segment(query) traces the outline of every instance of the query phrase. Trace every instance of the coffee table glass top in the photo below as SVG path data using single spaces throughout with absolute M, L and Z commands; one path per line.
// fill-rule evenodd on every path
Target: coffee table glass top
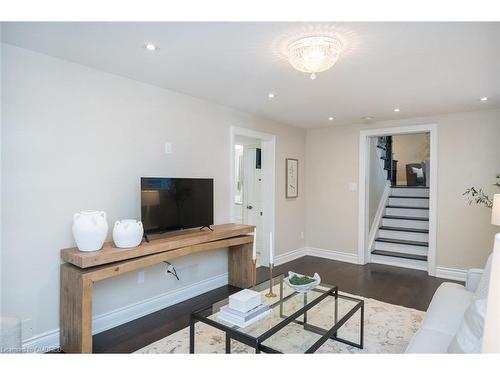
M 339 295 L 337 301 L 335 297 L 336 287 L 323 283 L 314 289 L 304 293 L 298 293 L 283 282 L 284 275 L 279 275 L 273 279 L 275 297 L 271 298 L 265 296 L 269 288 L 269 280 L 258 285 L 253 289 L 262 293 L 262 303 L 271 305 L 271 312 L 265 317 L 246 327 L 239 327 L 219 318 L 218 314 L 221 307 L 228 304 L 228 298 L 222 300 L 203 310 L 198 311 L 194 315 L 203 317 L 216 324 L 220 324 L 226 329 L 244 334 L 257 339 L 268 349 L 288 353 L 302 353 L 306 351 L 340 320 L 354 309 L 360 300 Z M 349 340 L 357 340 L 357 337 L 345 337 Z M 338 335 L 342 336 L 343 327 L 339 329 Z M 293 319 L 289 319 L 293 314 L 298 315 Z

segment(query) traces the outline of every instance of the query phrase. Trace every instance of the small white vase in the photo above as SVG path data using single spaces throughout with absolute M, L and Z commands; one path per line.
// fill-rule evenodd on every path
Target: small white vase
M 82 211 L 73 215 L 73 221 L 72 232 L 78 248 L 80 251 L 87 252 L 96 251 L 101 249 L 107 236 L 108 226 L 105 212 L 101 211 Z
M 117 248 L 129 248 L 138 246 L 141 242 L 143 237 L 144 232 L 142 222 L 132 219 L 126 219 L 115 222 L 113 230 L 113 240 Z

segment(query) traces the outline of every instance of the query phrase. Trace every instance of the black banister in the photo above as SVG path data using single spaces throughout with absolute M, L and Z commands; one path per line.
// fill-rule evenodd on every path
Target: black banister
M 392 136 L 383 136 L 379 138 L 377 147 L 383 150 L 383 153 L 380 159 L 384 160 L 384 168 L 387 172 L 387 180 L 391 181 L 391 185 L 396 186 L 397 164 L 397 160 L 393 160 L 392 140 Z

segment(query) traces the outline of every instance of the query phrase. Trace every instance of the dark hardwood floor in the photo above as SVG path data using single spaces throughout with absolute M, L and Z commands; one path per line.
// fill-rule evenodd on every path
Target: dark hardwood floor
M 428 276 L 426 272 L 377 264 L 358 265 L 314 257 L 306 256 L 276 267 L 273 274 L 286 273 L 290 270 L 305 274 L 319 273 L 325 283 L 337 285 L 340 291 L 375 299 L 393 304 L 409 307 L 425 311 L 437 287 L 446 280 Z M 93 336 L 93 353 L 130 353 L 188 326 L 190 313 L 205 306 L 224 298 L 239 289 L 233 287 L 225 286 L 119 326 Z M 259 267 L 257 275 L 258 282 L 265 281 L 268 277 L 269 270 L 265 267 Z

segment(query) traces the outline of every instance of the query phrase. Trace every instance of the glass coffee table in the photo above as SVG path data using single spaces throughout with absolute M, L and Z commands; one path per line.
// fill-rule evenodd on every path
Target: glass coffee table
M 235 340 L 254 349 L 256 353 L 315 353 L 327 340 L 333 340 L 362 349 L 363 345 L 364 325 L 364 301 L 350 296 L 339 294 L 338 287 L 322 283 L 314 289 L 304 293 L 298 293 L 283 282 L 284 276 L 280 275 L 273 279 L 274 287 L 277 296 L 272 298 L 265 297 L 265 293 L 262 293 L 262 302 L 271 305 L 271 313 L 260 320 L 244 328 L 239 327 L 218 318 L 218 313 L 221 307 L 229 303 L 227 298 L 191 314 L 190 323 L 190 353 L 195 353 L 195 323 L 199 321 L 225 333 L 225 353 L 231 353 L 231 341 Z M 260 292 L 268 291 L 269 281 L 257 285 L 253 289 Z M 347 338 L 343 334 L 343 328 L 346 328 Z

